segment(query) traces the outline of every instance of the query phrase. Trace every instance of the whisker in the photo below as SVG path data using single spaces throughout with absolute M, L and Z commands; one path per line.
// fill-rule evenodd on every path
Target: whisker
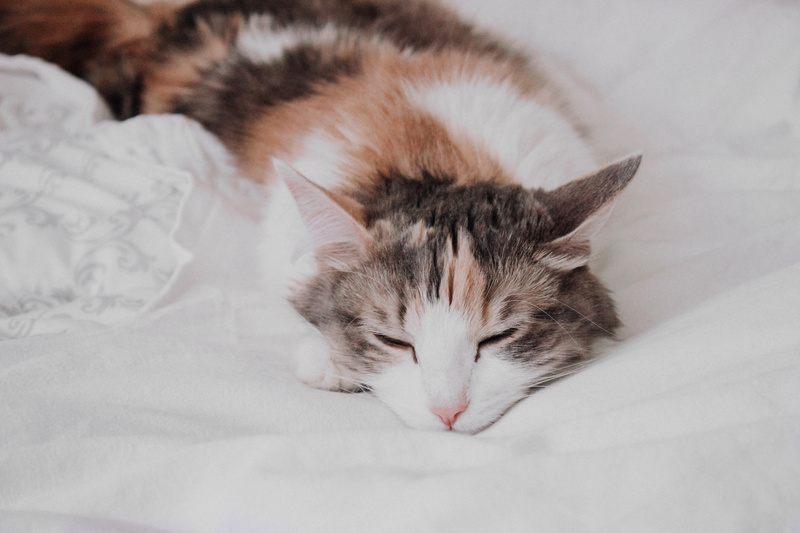
M 599 329 L 611 336 L 615 335 L 613 333 L 607 330 L 577 310 L 569 305 L 551 296 L 545 296 L 549 299 L 554 301 L 559 304 L 564 306 L 571 310 L 580 316 L 594 326 Z
M 357 322 L 358 320 L 362 319 L 364 315 L 360 314 L 356 316 L 342 329 L 342 334 L 346 333 L 350 326 Z
M 370 388 L 367 384 L 359 380 L 354 379 L 346 377 L 342 375 L 336 374 L 331 374 L 331 376 L 345 382 L 351 383 L 357 386 L 360 392 L 369 392 Z
M 569 331 L 562 324 L 546 311 L 544 309 L 529 301 L 521 299 L 511 299 L 507 301 L 514 301 L 523 303 L 523 304 L 531 306 L 535 308 L 539 311 L 547 316 L 566 333 L 577 347 L 581 347 L 581 346 Z
M 583 319 L 610 336 L 613 336 L 614 334 L 601 326 L 579 311 L 573 307 L 554 297 L 530 291 L 528 292 L 517 293 L 518 295 L 525 296 L 532 296 L 543 297 L 562 305 L 579 315 Z M 508 301 L 530 303 L 529 301 L 518 298 L 508 299 Z
M 536 388 L 546 383 L 577 373 L 593 363 L 593 360 L 589 359 L 560 368 L 554 368 L 553 371 L 539 376 L 527 386 L 530 388 Z

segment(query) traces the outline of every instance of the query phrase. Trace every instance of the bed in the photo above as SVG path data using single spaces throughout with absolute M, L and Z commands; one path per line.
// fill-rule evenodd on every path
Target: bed
M 0 57 L 0 420 L 0 533 L 135 533 L 347 531 L 449 532 L 800 531 L 800 3 L 775 0 L 608 0 L 594 3 L 576 0 L 452 1 L 463 14 L 540 53 L 575 99 L 575 109 L 591 127 L 590 138 L 601 162 L 642 149 L 645 162 L 594 242 L 593 266 L 613 291 L 624 325 L 617 343 L 603 347 L 596 363 L 530 396 L 489 429 L 475 436 L 411 430 L 372 396 L 312 390 L 292 378 L 285 356 L 298 338 L 280 303 L 260 291 L 254 245 L 263 192 L 237 175 L 218 143 L 198 126 L 180 116 L 142 116 L 116 123 L 91 88 L 53 66 L 27 57 Z

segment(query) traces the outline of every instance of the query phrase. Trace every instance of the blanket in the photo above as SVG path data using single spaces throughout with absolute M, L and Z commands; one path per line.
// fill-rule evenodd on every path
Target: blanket
M 624 325 L 617 343 L 603 347 L 596 363 L 526 398 L 492 427 L 474 436 L 409 429 L 373 396 L 311 390 L 292 377 L 286 356 L 300 337 L 282 302 L 262 291 L 255 248 L 265 192 L 238 176 L 221 145 L 198 125 L 181 116 L 142 116 L 116 123 L 92 88 L 53 66 L 33 58 L 0 56 L 0 422 L 0 533 L 228 533 L 342 531 L 488 532 L 800 531 L 800 4 L 777 0 L 611 0 L 589 3 L 578 0 L 450 1 L 467 18 L 501 33 L 536 56 L 568 91 L 600 162 L 642 149 L 645 162 L 593 243 L 593 268 L 612 290 Z

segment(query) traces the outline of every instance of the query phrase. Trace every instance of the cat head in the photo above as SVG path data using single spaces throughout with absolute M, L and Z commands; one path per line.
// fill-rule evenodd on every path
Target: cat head
M 531 190 L 515 185 L 484 183 L 461 185 L 440 176 L 384 176 L 371 187 L 346 196 L 322 189 L 283 163 L 276 162 L 276 169 L 294 198 L 308 232 L 315 268 L 296 288 L 290 300 L 299 313 L 322 333 L 329 345 L 335 367 L 348 388 L 370 390 L 412 427 L 475 433 L 487 427 L 540 384 L 578 368 L 589 358 L 593 341 L 612 335 L 619 324 L 609 293 L 587 267 L 590 252 L 589 239 L 608 214 L 615 198 L 635 174 L 642 157 L 633 156 L 551 191 Z

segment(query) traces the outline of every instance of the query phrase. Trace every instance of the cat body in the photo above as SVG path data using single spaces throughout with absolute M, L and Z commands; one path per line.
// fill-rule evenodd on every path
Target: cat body
M 561 100 L 546 79 L 520 54 L 433 3 L 393 0 L 202 0 L 193 3 L 136 5 L 123 0 L 34 0 L 24 3 L 0 0 L 0 52 L 39 55 L 90 81 L 121 119 L 139 113 L 182 113 L 198 121 L 222 140 L 243 174 L 270 189 L 260 246 L 266 287 L 280 292 L 311 327 L 295 353 L 296 375 L 312 386 L 334 390 L 370 390 L 413 427 L 477 433 L 539 385 L 588 361 L 594 340 L 611 336 L 619 323 L 607 291 L 587 267 L 590 238 L 638 167 L 638 155 L 599 170 L 584 140 L 564 113 Z

